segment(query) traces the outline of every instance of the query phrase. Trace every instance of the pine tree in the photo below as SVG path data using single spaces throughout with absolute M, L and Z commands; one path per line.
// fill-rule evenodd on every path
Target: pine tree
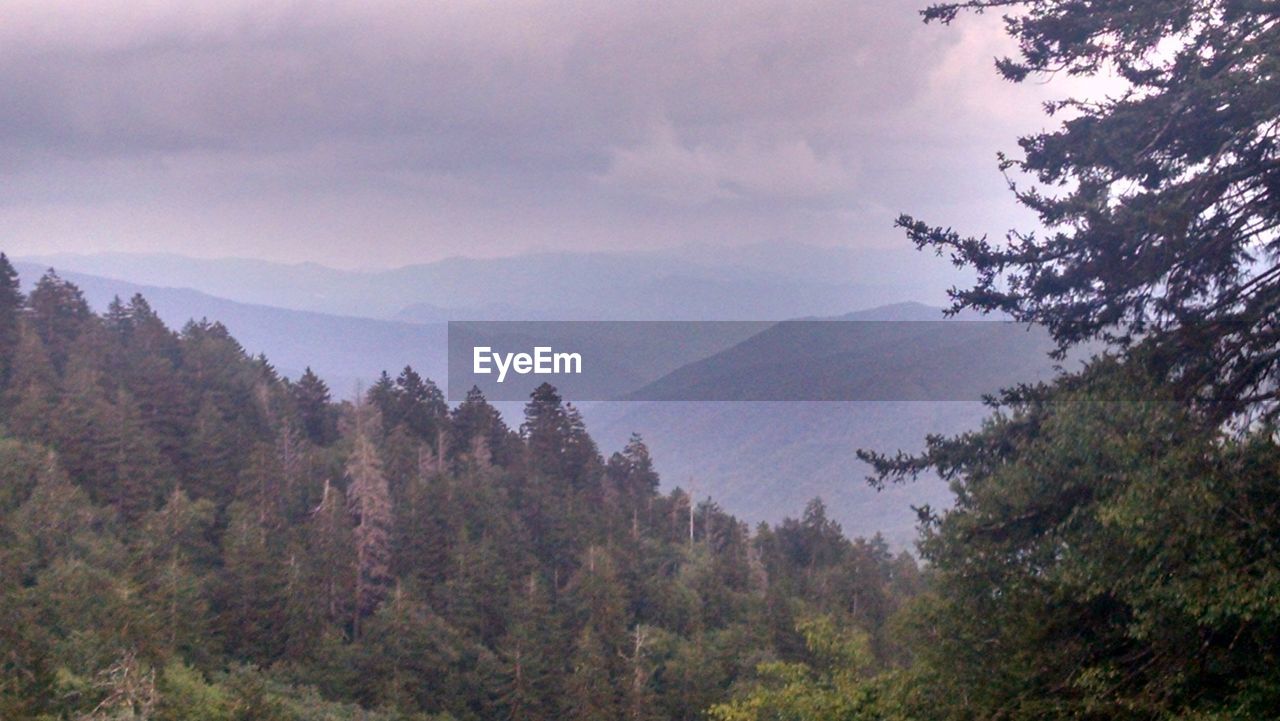
M 223 506 L 232 499 L 245 461 L 244 445 L 233 418 L 228 418 L 226 414 L 211 397 L 206 396 L 194 418 L 192 432 L 186 448 L 186 484 L 194 497 L 210 499 Z
M 259 510 L 238 500 L 227 507 L 228 524 L 222 540 L 223 565 L 216 605 L 218 627 L 229 651 L 242 658 L 258 663 L 269 663 L 283 655 L 285 645 L 287 570 L 281 548 L 281 538 L 261 523 Z
M 235 498 L 255 510 L 258 515 L 258 523 L 267 528 L 276 529 L 281 527 L 286 520 L 283 505 L 285 498 L 285 474 L 278 445 L 259 442 L 245 452 L 247 460 L 237 482 Z
M 156 508 L 173 486 L 174 470 L 163 456 L 144 425 L 132 397 L 121 390 L 110 407 L 111 412 L 105 437 L 106 445 L 101 449 L 111 476 L 107 480 L 110 502 L 126 520 L 133 520 Z
M 347 640 L 353 613 L 356 577 L 356 566 L 351 524 L 345 497 L 340 489 L 326 482 L 321 493 L 321 502 L 309 513 L 300 543 L 292 545 L 288 552 L 285 611 L 285 657 L 298 665 L 327 667 L 344 663 L 344 658 L 335 656 L 335 649 Z
M 361 652 L 360 669 L 361 685 L 366 689 L 361 695 L 366 701 L 379 706 L 431 713 L 444 713 L 461 705 L 453 697 L 459 685 L 461 642 L 456 633 L 445 621 L 414 595 L 397 587 L 375 614 L 368 619 L 360 641 Z
M 1004 312 L 1021 321 L 1044 324 L 1064 348 L 1096 338 L 1141 349 L 1152 367 L 1177 384 L 1182 399 L 1211 401 L 1204 407 L 1212 421 L 1258 405 L 1269 413 L 1280 412 L 1274 391 L 1280 365 L 1275 349 L 1280 342 L 1280 185 L 1274 181 L 1280 146 L 1276 141 L 1280 73 L 1276 73 L 1277 11 L 1271 3 L 1233 0 L 1172 0 L 1168 2 L 964 0 L 937 4 L 924 11 L 925 19 L 951 23 L 961 11 L 999 8 L 1018 52 L 997 62 L 999 74 L 1015 83 L 1061 76 L 1099 78 L 1119 86 L 1102 93 L 1046 103 L 1047 112 L 1065 118 L 1058 127 L 1019 139 L 1021 157 L 1001 157 L 1001 169 L 1017 171 L 1036 186 L 1013 185 L 1017 200 L 1040 218 L 1042 232 L 1010 231 L 1004 243 L 969 236 L 904 215 L 898 221 L 913 242 L 975 270 L 976 284 L 953 292 L 954 307 Z
M 183 462 L 183 447 L 197 408 L 192 398 L 192 389 L 181 379 L 182 351 L 177 335 L 167 327 L 141 295 L 136 295 L 121 310 L 121 318 L 114 323 L 108 320 L 108 328 L 116 337 L 116 359 L 105 369 L 111 379 L 119 383 L 134 399 L 143 424 L 159 449 L 171 465 L 178 466 Z
M 458 537 L 459 527 L 463 520 L 454 498 L 453 485 L 457 482 L 454 478 L 437 473 L 435 463 L 424 461 L 415 477 L 409 483 L 395 509 L 394 560 L 395 575 L 399 578 L 412 579 L 418 587 L 429 588 L 445 580 L 449 570 L 450 556 L 454 539 Z
M 327 385 L 308 366 L 296 384 L 291 385 L 291 392 L 301 420 L 302 427 L 307 437 L 314 443 L 320 446 L 327 446 L 333 443 L 337 436 L 336 416 L 331 405 L 331 397 Z
M 151 625 L 157 628 L 166 650 L 189 661 L 207 661 L 211 655 L 209 605 L 206 593 L 207 580 L 199 569 L 209 569 L 218 557 L 217 550 L 210 541 L 215 515 L 213 505 L 207 501 L 192 501 L 176 486 L 163 507 L 143 518 L 135 558 L 135 574 L 155 618 Z
M 28 583 L 36 572 L 61 557 L 77 557 L 97 560 L 116 551 L 105 539 L 110 523 L 110 515 L 95 507 L 83 490 L 70 481 L 53 453 L 49 453 L 27 500 L 6 521 L 5 530 L 13 534 L 11 546 L 21 577 Z
M 53 410 L 58 402 L 60 381 L 41 339 L 29 325 L 24 323 L 20 326 L 18 344 L 15 354 L 8 388 L 0 405 L 9 409 L 8 424 L 11 431 L 19 436 L 36 440 L 48 440 L 50 433 L 50 425 L 54 417 Z
M 479 388 L 473 387 L 467 394 L 465 399 L 453 410 L 448 424 L 449 430 L 445 456 L 456 465 L 465 465 L 476 461 L 483 456 L 488 456 L 489 463 L 502 467 L 510 466 L 521 452 L 521 445 L 494 407 L 487 402 Z
M 444 422 L 448 414 L 448 407 L 440 390 L 432 381 L 423 379 L 411 367 L 406 366 L 395 382 L 395 401 L 397 408 L 396 416 L 399 423 L 403 423 L 414 436 L 433 444 L 445 431 Z
M 21 290 L 18 274 L 4 253 L 0 253 L 0 395 L 5 390 L 12 371 L 14 358 L 19 341 L 19 325 L 25 298 Z
M 559 640 L 556 633 L 558 622 L 552 615 L 547 591 L 535 574 L 530 574 L 511 605 L 511 616 L 507 632 L 498 644 L 501 667 L 501 683 L 497 694 L 499 707 L 504 718 L 514 721 L 550 721 L 559 717 L 556 687 Z
M 464 527 L 452 545 L 451 573 L 445 588 L 449 605 L 444 609 L 452 625 L 460 629 L 465 629 L 487 646 L 493 647 L 504 632 L 509 611 L 511 576 L 509 566 L 514 560 L 495 536 L 486 534 L 478 538 L 470 538 Z
M 398 401 L 395 383 L 388 373 L 384 370 L 365 395 L 365 401 L 374 407 L 379 413 L 384 431 L 388 431 L 398 424 L 400 419 L 400 405 Z
M 588 625 L 582 629 L 575 642 L 571 662 L 571 670 L 565 684 L 565 718 L 574 721 L 615 721 L 621 717 L 618 695 L 611 681 L 608 669 L 610 664 L 609 649 L 600 641 L 592 627 Z
M 355 410 L 357 415 L 354 444 L 346 469 L 349 480 L 348 497 L 351 513 L 356 520 L 353 536 L 356 551 L 358 571 L 355 604 L 355 636 L 359 636 L 359 620 L 373 613 L 389 591 L 391 584 L 391 557 L 390 538 L 393 522 L 390 492 L 377 450 L 370 436 L 372 423 L 376 423 L 377 415 L 371 408 L 362 405 Z
M 326 482 L 320 504 L 312 511 L 307 530 L 307 558 L 315 596 L 320 601 L 321 617 L 326 623 L 344 628 L 352 617 L 356 595 L 357 563 L 352 525 L 346 497 L 342 490 Z
M 626 524 L 627 532 L 633 540 L 638 540 L 641 534 L 641 527 L 651 524 L 650 514 L 653 500 L 657 493 L 659 480 L 647 447 L 638 434 L 633 434 L 622 452 L 612 454 L 606 469 L 606 475 L 609 480 L 609 491 L 614 501 L 610 505 L 616 509 L 619 522 Z
M 54 367 L 60 370 L 64 367 L 71 354 L 72 345 L 88 327 L 96 323 L 96 318 L 92 313 L 79 288 L 73 284 L 61 279 L 51 268 L 37 283 L 27 300 L 28 316 L 33 328 L 43 342 Z

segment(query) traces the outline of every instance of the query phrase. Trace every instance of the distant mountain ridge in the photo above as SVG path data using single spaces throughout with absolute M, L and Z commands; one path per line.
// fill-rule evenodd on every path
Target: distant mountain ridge
M 818 248 L 789 242 L 714 251 L 684 248 L 661 253 L 534 253 L 498 259 L 455 258 L 375 272 L 339 270 L 309 263 L 285 264 L 243 259 L 197 259 L 171 254 L 44 255 L 19 259 L 62 269 L 150 286 L 188 288 L 239 302 L 340 315 L 419 322 L 454 320 L 778 320 L 810 315 L 829 315 L 888 302 L 932 297 L 955 280 L 955 271 L 946 262 L 909 250 L 870 250 Z
M 676 370 L 632 395 L 650 400 L 589 405 L 586 416 L 603 443 L 612 444 L 637 431 L 653 449 L 656 467 L 667 482 L 694 487 L 698 494 L 713 496 L 729 510 L 757 520 L 779 520 L 786 511 L 820 495 L 848 533 L 883 532 L 894 545 L 907 546 L 915 536 L 915 506 L 945 507 L 953 501 L 947 485 L 935 477 L 876 491 L 863 482 L 870 469 L 855 457 L 859 447 L 889 452 L 921 450 L 927 433 L 955 434 L 975 427 L 988 412 L 976 396 L 1016 382 L 1048 378 L 1054 374 L 1050 338 L 1041 330 L 1030 331 L 1010 323 L 961 320 L 942 321 L 942 309 L 918 303 L 900 303 L 807 322 L 779 322 L 738 344 Z M 819 327 L 829 321 L 850 321 L 831 325 L 854 328 L 853 335 L 831 335 Z M 864 399 L 773 402 L 766 400 L 818 397 Z M 736 402 L 688 400 L 700 398 L 759 398 Z M 832 341 L 849 342 L 849 347 L 831 347 Z M 949 396 L 974 400 L 938 400 Z
M 190 289 L 142 285 L 56 268 L 61 277 L 78 285 L 94 310 L 102 311 L 114 296 L 126 299 L 140 292 L 166 324 L 178 331 L 190 320 L 206 319 L 223 323 L 250 354 L 264 353 L 280 372 L 296 378 L 308 365 L 327 381 L 338 398 L 352 394 L 357 384 L 367 385 L 383 370 L 395 373 L 409 363 L 427 377 L 442 378 L 446 369 L 445 324 L 417 324 L 333 315 L 236 302 Z M 14 263 L 28 292 L 49 267 L 21 261 Z
M 780 401 L 942 401 L 976 400 L 1016 383 L 1044 381 L 1056 374 L 1049 354 L 1056 346 L 1046 330 L 1010 322 L 942 319 L 941 310 L 925 313 L 925 308 L 898 305 L 830 319 L 782 321 L 733 346 L 678 369 L 629 394 L 635 400 Z

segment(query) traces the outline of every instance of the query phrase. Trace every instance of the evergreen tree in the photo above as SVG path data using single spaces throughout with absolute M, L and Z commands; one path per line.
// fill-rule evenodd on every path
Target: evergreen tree
M 53 410 L 59 399 L 60 380 L 47 353 L 43 342 L 28 323 L 20 326 L 19 337 L 8 388 L 2 405 L 11 409 L 8 415 L 8 426 L 16 435 L 35 440 L 47 440 L 50 436 L 50 427 L 54 417 Z
M 1274 180 L 1280 154 L 1274 130 L 1280 117 L 1277 12 L 1270 3 L 1233 0 L 1172 0 L 1163 3 L 977 0 L 934 4 L 924 18 L 949 23 L 963 10 L 1001 9 L 1019 53 L 996 63 L 1002 77 L 1017 83 L 1058 74 L 1105 78 L 1121 86 L 1103 97 L 1060 100 L 1047 105 L 1049 112 L 1068 117 L 1058 128 L 1021 138 L 1021 158 L 1001 158 L 1002 169 L 1020 171 L 1043 187 L 1015 187 L 1016 199 L 1039 216 L 1044 232 L 1011 232 L 1003 244 L 903 216 L 898 221 L 918 247 L 934 249 L 977 271 L 976 285 L 953 293 L 955 307 L 1008 312 L 1019 320 L 1045 324 L 1064 347 L 1098 337 L 1127 347 L 1141 342 L 1155 357 L 1154 366 L 1178 384 L 1181 397 L 1214 401 L 1207 409 L 1215 419 L 1259 404 L 1270 414 L 1280 409 L 1273 393 L 1280 361 L 1274 350 L 1280 342 L 1280 186 Z
M 37 283 L 27 300 L 28 316 L 33 328 L 43 343 L 54 367 L 60 369 L 64 367 L 71 354 L 72 345 L 96 320 L 78 287 L 61 279 L 51 268 Z
M 910 475 L 926 468 L 940 469 L 958 494 L 955 508 L 928 516 L 921 547 L 935 586 L 910 620 L 921 690 L 914 703 L 931 707 L 932 717 L 960 719 L 999 715 L 1011 719 L 1077 718 L 1084 713 L 1116 718 L 1210 717 L 1264 718 L 1280 703 L 1276 668 L 1267 660 L 1280 639 L 1275 596 L 1280 570 L 1274 557 L 1261 550 L 1277 534 L 1274 482 L 1280 463 L 1274 429 L 1267 426 L 1237 438 L 1203 426 L 1174 396 L 1131 368 L 1103 362 L 1082 378 L 1058 383 L 1053 403 L 1027 402 L 1009 405 L 979 432 L 953 439 L 934 438 L 923 457 L 912 459 L 875 459 L 885 476 Z M 1141 390 L 1147 402 L 1111 402 L 1117 389 Z
M 379 413 L 384 431 L 388 431 L 399 423 L 400 406 L 397 400 L 397 394 L 395 384 L 390 375 L 384 370 L 376 381 L 365 395 L 365 401 L 374 407 Z
M 280 538 L 261 522 L 261 515 L 257 509 L 243 502 L 234 502 L 229 506 L 227 527 L 222 538 L 223 567 L 215 606 L 220 633 L 229 651 L 254 663 L 271 663 L 283 654 L 285 643 L 287 588 L 287 568 L 282 561 Z
M 391 562 L 390 536 L 393 522 L 390 493 L 377 450 L 370 436 L 370 425 L 377 422 L 377 414 L 367 407 L 356 408 L 356 426 L 354 444 L 346 469 L 349 480 L 348 498 L 355 525 L 353 533 L 357 562 L 357 579 L 355 601 L 355 634 L 359 636 L 359 620 L 373 612 L 389 591 L 391 584 L 390 566 Z
M 10 558 L 17 572 L 16 578 L 28 584 L 37 572 L 62 557 L 78 557 L 104 563 L 117 552 L 109 538 L 110 514 L 94 507 L 84 491 L 72 483 L 58 463 L 56 458 L 51 452 L 46 458 L 32 491 L 24 503 L 6 519 L 5 531 L 11 535 Z
M 193 496 L 197 498 L 208 498 L 223 506 L 233 498 L 245 460 L 241 436 L 236 427 L 234 419 L 228 418 L 217 402 L 207 396 L 202 401 L 193 421 L 193 428 L 186 450 L 186 477 Z
M 142 422 L 157 447 L 171 465 L 178 466 L 183 462 L 182 449 L 196 410 L 191 397 L 191 390 L 181 379 L 182 351 L 177 335 L 167 327 L 141 295 L 136 295 L 120 310 L 122 317 L 113 324 L 108 319 L 108 328 L 116 335 L 115 361 L 105 369 L 109 378 L 117 382 L 133 398 Z
M 582 629 L 575 642 L 571 659 L 571 670 L 565 683 L 565 718 L 574 721 L 615 721 L 621 717 L 618 695 L 609 676 L 610 657 L 608 649 L 597 636 L 592 626 L 588 625 Z
M 454 496 L 454 479 L 435 472 L 435 463 L 430 463 L 425 467 L 420 467 L 415 478 L 408 483 L 402 498 L 395 508 L 394 565 L 395 575 L 400 578 L 411 579 L 426 587 L 442 582 L 448 574 L 453 540 L 459 536 L 461 521 Z
M 501 681 L 497 703 L 503 717 L 512 721 L 550 721 L 559 717 L 556 681 L 560 642 L 556 634 L 558 621 L 552 616 L 550 602 L 544 586 L 534 574 L 530 574 L 513 603 L 507 633 L 499 643 L 498 650 L 501 666 Z
M 488 456 L 489 463 L 503 467 L 510 466 L 522 452 L 522 445 L 507 426 L 496 409 L 486 401 L 479 388 L 474 387 L 468 391 L 465 399 L 452 412 L 449 424 L 449 436 L 446 446 L 446 456 L 452 463 L 465 465 L 477 461 L 479 457 Z
M 215 518 L 213 505 L 207 501 L 192 501 L 176 486 L 163 507 L 143 518 L 135 558 L 135 573 L 154 617 L 151 625 L 158 629 L 166 651 L 193 662 L 207 662 L 212 654 L 209 645 L 209 605 L 206 593 L 207 578 L 198 569 L 210 568 L 219 555 L 210 540 Z
M 411 594 L 397 588 L 367 622 L 361 640 L 362 657 L 360 678 L 365 689 L 362 696 L 370 705 L 433 713 L 447 712 L 454 704 L 452 694 L 456 692 L 459 679 L 460 642 L 447 623 Z
M 444 432 L 444 422 L 448 414 L 448 408 L 442 392 L 432 381 L 423 379 L 411 367 L 406 366 L 395 382 L 395 402 L 398 407 L 396 417 L 399 423 L 403 423 L 413 435 L 434 445 Z
M 306 595 L 318 605 L 319 611 L 315 616 L 321 621 L 343 629 L 353 616 L 357 571 L 356 547 L 346 497 L 341 489 L 326 482 L 320 504 L 312 511 L 307 530 L 307 555 L 310 590 Z
M 60 404 L 54 409 L 49 433 L 68 472 L 82 484 L 96 502 L 111 505 L 129 520 L 135 520 L 154 508 L 167 491 L 171 473 L 146 432 L 130 397 L 121 391 L 113 402 L 103 388 L 98 372 L 78 358 L 69 371 L 68 388 Z
M 290 387 L 305 434 L 314 443 L 321 446 L 330 445 L 337 437 L 336 417 L 333 411 L 330 394 L 328 387 L 308 366 L 298 382 Z
M 19 325 L 25 298 L 22 292 L 18 274 L 4 253 L 0 253 L 0 394 L 4 391 L 12 371 L 14 358 L 19 340 Z
M 647 526 L 651 521 L 652 502 L 657 492 L 659 480 L 647 447 L 638 434 L 633 434 L 623 451 L 612 455 L 605 471 L 611 483 L 610 489 L 615 499 L 611 505 L 617 508 L 622 523 L 626 524 L 627 532 L 635 539 L 639 538 L 642 525 Z

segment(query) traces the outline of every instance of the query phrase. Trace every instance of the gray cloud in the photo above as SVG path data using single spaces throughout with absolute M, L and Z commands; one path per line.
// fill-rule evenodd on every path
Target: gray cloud
M 0 38 L 0 217 L 18 251 L 153 249 L 319 260 L 344 265 L 422 260 L 455 253 L 495 254 L 530 248 L 629 248 L 693 242 L 749 242 L 779 237 L 812 242 L 887 242 L 891 217 L 900 210 L 955 212 L 957 222 L 1008 221 L 1009 206 L 991 159 L 996 149 L 1011 146 L 1014 130 L 1034 127 L 1039 90 L 1001 86 L 990 71 L 990 58 L 1002 48 L 997 27 L 987 22 L 946 29 L 920 25 L 917 0 L 684 2 L 247 2 L 25 1 L 7 3 Z

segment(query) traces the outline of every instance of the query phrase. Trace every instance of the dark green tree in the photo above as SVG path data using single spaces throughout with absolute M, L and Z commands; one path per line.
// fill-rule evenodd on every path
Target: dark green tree
M 321 378 L 308 367 L 296 383 L 291 386 L 292 395 L 306 436 L 315 444 L 325 446 L 332 444 L 337 437 L 337 416 L 331 404 L 330 390 Z
M 263 523 L 259 509 L 238 500 L 227 507 L 228 525 L 222 537 L 222 567 L 215 599 L 214 609 L 217 615 L 217 628 L 228 650 L 240 658 L 264 664 L 277 660 L 284 653 L 285 641 L 288 570 L 280 536 Z
M 503 718 L 513 721 L 550 721 L 559 717 L 559 703 L 557 683 L 561 640 L 558 636 L 558 620 L 552 615 L 550 601 L 543 582 L 534 574 L 530 574 L 527 580 L 521 584 L 513 603 L 507 632 L 498 645 L 501 679 L 497 694 L 497 706 Z
M 51 361 L 56 368 L 62 369 L 70 356 L 73 344 L 97 319 L 92 313 L 79 288 L 73 284 L 60 278 L 51 268 L 37 283 L 27 300 L 28 316 L 33 328 L 44 344 Z
M 432 381 L 424 379 L 407 365 L 395 381 L 395 393 L 398 410 L 396 416 L 399 423 L 403 423 L 412 434 L 434 446 L 441 440 L 445 429 L 444 424 L 448 414 L 448 407 L 440 390 Z
M 1043 232 L 1011 232 L 1002 244 L 903 216 L 899 220 L 917 246 L 942 252 L 978 273 L 974 287 L 953 291 L 954 307 L 1007 312 L 1018 319 L 1046 325 L 1064 347 L 1098 337 L 1125 347 L 1140 343 L 1149 346 L 1160 374 L 1177 382 L 1181 397 L 1212 400 L 1211 415 L 1218 418 L 1261 403 L 1274 414 L 1280 339 L 1280 190 L 1276 131 L 1280 113 L 1280 11 L 1273 3 L 1248 0 L 1176 0 L 1138 4 L 1125 0 L 970 0 L 937 4 L 924 12 L 925 18 L 950 23 L 962 10 L 1000 9 L 1019 53 L 996 63 L 1001 76 L 1016 82 L 1059 74 L 1120 80 L 1122 87 L 1105 95 L 1050 103 L 1048 110 L 1067 117 L 1057 128 L 1020 139 L 1021 156 L 1001 159 L 1001 167 L 1028 176 L 1032 185 L 1013 185 L 1019 201 L 1040 216 Z
M 5 390 L 10 373 L 19 338 L 19 322 L 25 302 L 25 297 L 22 292 L 18 274 L 4 253 L 0 253 L 0 393 Z
M 609 671 L 611 650 L 603 644 L 592 627 L 588 625 L 582 629 L 575 642 L 571 659 L 571 669 L 565 683 L 565 718 L 575 721 L 613 721 L 622 717 L 620 699 L 611 679 Z
M 501 467 L 508 467 L 523 453 L 519 440 L 506 424 L 497 410 L 487 402 L 479 388 L 473 387 L 467 394 L 465 399 L 452 411 L 449 424 L 449 434 L 446 446 L 446 458 L 456 465 L 468 465 L 488 456 L 488 462 Z
M 921 460 L 942 471 L 956 492 L 956 507 L 930 516 L 920 547 L 935 584 L 907 622 L 916 659 L 912 714 L 944 719 L 1193 718 L 1266 718 L 1280 702 L 1280 677 L 1272 660 L 1280 640 L 1280 565 L 1268 549 L 1278 536 L 1275 484 L 1280 458 L 1272 428 L 1235 438 L 1200 424 L 1172 394 L 1132 371 L 1107 364 L 1083 387 L 1063 386 L 1054 403 L 1031 402 L 1011 405 L 977 432 L 954 439 L 934 439 Z M 1117 387 L 1141 390 L 1147 401 L 1111 402 Z M 911 474 L 921 466 L 881 461 L 882 472 Z
M 220 556 L 211 540 L 215 516 L 213 505 L 207 501 L 193 501 L 176 486 L 162 507 L 143 518 L 134 553 L 135 576 L 145 595 L 151 618 L 150 625 L 159 631 L 158 643 L 166 652 L 194 662 L 208 662 L 213 655 L 210 641 L 211 627 L 207 592 L 209 580 L 207 572 Z

